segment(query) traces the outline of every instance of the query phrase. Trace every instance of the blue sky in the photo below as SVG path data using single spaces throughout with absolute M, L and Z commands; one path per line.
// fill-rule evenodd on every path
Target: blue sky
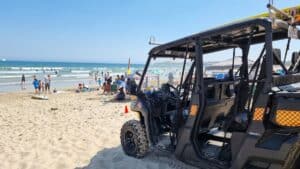
M 238 19 L 243 18 L 267 11 L 266 6 L 268 0 L 228 0 L 224 1 L 218 0 L 189 0 L 191 1 L 170 0 L 109 0 L 105 1 L 97 0 L 0 0 L 0 58 L 5 58 L 9 60 L 57 61 L 86 62 L 126 63 L 130 56 L 133 63 L 142 63 L 146 60 L 149 49 L 153 47 L 148 45 L 149 37 L 152 35 L 156 37 L 156 41 L 161 43 L 166 42 Z M 275 6 L 281 8 L 300 4 L 299 0 L 274 0 Z

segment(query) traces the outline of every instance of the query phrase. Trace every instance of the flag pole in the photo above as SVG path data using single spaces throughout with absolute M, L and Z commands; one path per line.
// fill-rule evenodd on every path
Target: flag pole
M 131 62 L 130 64 L 130 58 L 129 56 L 128 63 L 127 75 L 130 75 L 131 73 L 130 66 Z

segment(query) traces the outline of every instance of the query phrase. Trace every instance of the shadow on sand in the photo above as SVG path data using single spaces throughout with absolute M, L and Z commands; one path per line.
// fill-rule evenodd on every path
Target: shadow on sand
M 106 103 L 129 103 L 132 101 L 130 99 L 122 100 L 115 100 L 113 97 L 111 100 L 107 100 L 103 102 Z
M 130 103 L 131 101 L 131 100 L 127 98 L 123 100 L 117 100 L 113 97 L 115 96 L 111 96 L 109 97 L 104 100 L 102 99 L 104 98 L 96 97 L 92 97 L 85 99 L 91 101 L 92 101 L 96 100 L 101 101 L 104 103 Z
M 150 153 L 145 157 L 141 159 L 138 159 L 130 157 L 124 154 L 121 147 L 120 146 L 116 147 L 107 149 L 104 149 L 100 151 L 91 159 L 89 164 L 87 166 L 83 167 L 77 167 L 74 169 L 194 169 L 194 167 L 189 166 L 177 160 L 174 156 L 169 153 L 164 152 L 157 150 L 155 150 Z

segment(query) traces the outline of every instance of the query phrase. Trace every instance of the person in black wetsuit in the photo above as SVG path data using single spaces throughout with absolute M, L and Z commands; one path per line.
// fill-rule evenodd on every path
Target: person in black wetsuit
M 22 74 L 21 81 L 21 89 L 23 90 L 27 89 L 25 87 L 25 76 L 26 75 Z

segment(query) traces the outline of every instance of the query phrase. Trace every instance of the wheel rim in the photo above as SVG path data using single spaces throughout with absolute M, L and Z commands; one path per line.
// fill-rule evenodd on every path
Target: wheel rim
M 126 152 L 128 152 L 130 154 L 134 154 L 134 153 L 136 149 L 136 143 L 135 145 L 134 135 L 131 131 L 127 131 L 125 134 L 124 140 Z

